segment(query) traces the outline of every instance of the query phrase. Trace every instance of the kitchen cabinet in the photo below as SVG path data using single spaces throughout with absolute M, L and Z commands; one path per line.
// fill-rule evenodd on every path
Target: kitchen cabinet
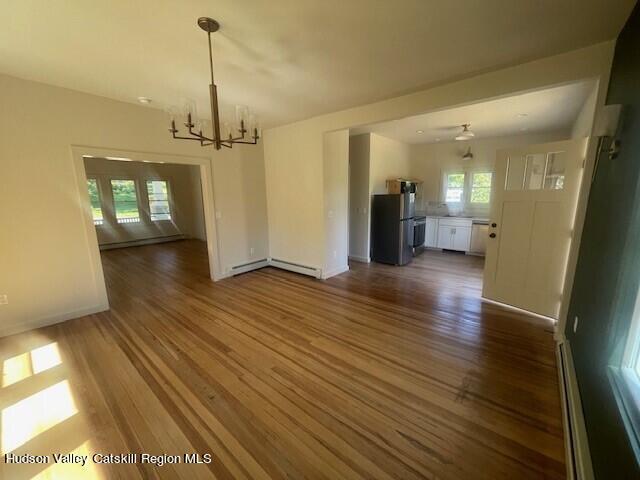
M 437 241 L 437 248 L 460 251 L 469 251 L 471 238 L 472 224 L 471 219 L 449 218 L 442 218 L 438 220 Z
M 431 217 L 427 217 L 425 227 L 425 247 L 436 248 L 438 239 L 437 235 L 438 229 L 438 219 Z

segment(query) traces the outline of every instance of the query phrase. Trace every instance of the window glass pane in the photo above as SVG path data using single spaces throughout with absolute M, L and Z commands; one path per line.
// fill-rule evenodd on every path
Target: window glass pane
M 505 190 L 522 190 L 524 182 L 524 178 L 526 166 L 526 158 L 521 156 L 519 157 L 509 157 L 507 163 L 507 168 L 505 186 Z
M 492 174 L 491 172 L 484 172 L 480 173 L 474 173 L 472 176 L 472 186 L 470 199 L 471 203 L 475 203 L 488 204 L 490 201 L 491 190 Z
M 456 173 L 454 174 L 448 174 L 446 181 L 446 189 L 445 202 L 452 203 L 457 203 L 462 202 L 463 198 L 464 188 L 464 173 Z
M 526 160 L 527 169 L 525 186 L 529 190 L 538 190 L 542 188 L 543 183 L 543 179 L 545 175 L 546 158 L 546 154 L 530 154 L 532 155 L 527 155 Z
M 546 189 L 559 190 L 564 188 L 565 166 L 565 152 L 555 152 L 553 153 L 549 153 L 547 159 L 547 169 L 544 182 L 544 188 Z
M 131 180 L 111 180 L 111 184 L 113 195 L 116 218 L 118 223 L 135 223 L 140 221 L 138 207 L 137 197 L 135 185 L 135 181 Z
M 98 189 L 97 180 L 95 179 L 88 179 L 87 184 L 92 211 L 94 225 L 102 225 L 104 221 L 101 206 L 100 197 Z
M 152 180 L 154 181 L 147 181 L 147 190 L 149 199 L 150 213 L 151 220 L 155 221 L 162 220 L 171 220 L 170 207 L 168 197 L 168 189 L 166 181 Z

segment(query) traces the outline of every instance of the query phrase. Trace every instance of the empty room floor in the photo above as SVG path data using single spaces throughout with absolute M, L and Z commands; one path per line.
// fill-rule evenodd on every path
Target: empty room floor
M 105 464 L 82 467 L 29 465 L 16 468 L 1 464 L 6 478 L 19 479 L 56 471 L 79 478 L 303 478 L 322 479 L 375 478 L 517 479 L 563 478 L 565 474 L 562 425 L 552 326 L 548 321 L 507 310 L 481 301 L 482 258 L 428 251 L 406 267 L 353 263 L 350 271 L 324 282 L 270 267 L 215 283 L 208 278 L 206 245 L 194 240 L 102 252 L 111 310 L 0 340 L 3 365 L 2 412 L 2 452 L 123 454 L 128 452 L 175 455 L 189 453 L 212 454 L 209 464 Z

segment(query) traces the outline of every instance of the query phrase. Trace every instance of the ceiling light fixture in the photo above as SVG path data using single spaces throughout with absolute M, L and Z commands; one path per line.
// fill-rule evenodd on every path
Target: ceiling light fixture
M 188 136 L 175 135 L 179 132 L 176 126 L 176 121 L 180 115 L 179 109 L 173 106 L 166 108 L 170 118 L 170 126 L 169 130 L 175 139 L 195 140 L 200 142 L 201 146 L 213 145 L 218 150 L 223 146 L 231 149 L 234 144 L 256 144 L 261 135 L 261 128 L 255 116 L 251 115 L 248 108 L 240 105 L 236 106 L 236 125 L 232 126 L 225 121 L 221 126 L 217 93 L 217 87 L 214 82 L 212 51 L 211 34 L 219 30 L 220 26 L 217 21 L 208 17 L 200 17 L 197 22 L 201 29 L 207 32 L 209 49 L 210 83 L 209 89 L 211 109 L 212 129 L 212 134 L 208 137 L 209 120 L 198 119 L 195 101 L 186 101 L 182 112 L 185 118 L 184 125 L 187 129 Z
M 150 104 L 152 101 L 149 97 L 141 96 L 137 97 L 137 98 L 140 103 L 146 104 Z
M 459 135 L 455 137 L 455 140 L 461 141 L 465 141 L 470 139 L 476 135 L 473 132 L 469 130 L 470 124 L 468 123 L 460 126 L 464 129 L 463 130 Z
M 422 130 L 416 130 L 416 133 L 418 134 L 422 134 L 425 132 Z
M 465 160 L 470 160 L 474 157 L 471 151 L 471 150 L 470 146 L 467 150 L 467 151 L 463 156 L 462 158 Z

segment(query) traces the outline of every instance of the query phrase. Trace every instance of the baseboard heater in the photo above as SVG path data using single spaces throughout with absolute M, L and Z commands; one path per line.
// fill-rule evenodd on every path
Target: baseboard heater
M 236 275 L 269 266 L 269 261 L 265 258 L 263 259 L 254 261 L 238 265 L 231 268 L 231 274 Z
M 578 385 L 570 347 L 566 340 L 557 344 L 556 353 L 560 380 L 559 385 L 560 389 L 565 436 L 565 443 L 567 470 L 567 479 L 572 480 L 594 480 L 594 474 L 589 449 L 586 429 Z
M 269 263 L 270 265 L 274 267 L 283 269 L 306 275 L 312 276 L 319 279 L 322 275 L 322 270 L 318 268 L 315 268 L 295 263 L 277 259 L 272 258 Z
M 159 243 L 163 243 L 187 239 L 187 236 L 183 234 L 178 234 L 176 235 L 144 238 L 142 239 L 137 239 L 121 242 L 116 242 L 100 244 L 99 247 L 100 250 L 107 250 L 112 249 L 146 245 Z

